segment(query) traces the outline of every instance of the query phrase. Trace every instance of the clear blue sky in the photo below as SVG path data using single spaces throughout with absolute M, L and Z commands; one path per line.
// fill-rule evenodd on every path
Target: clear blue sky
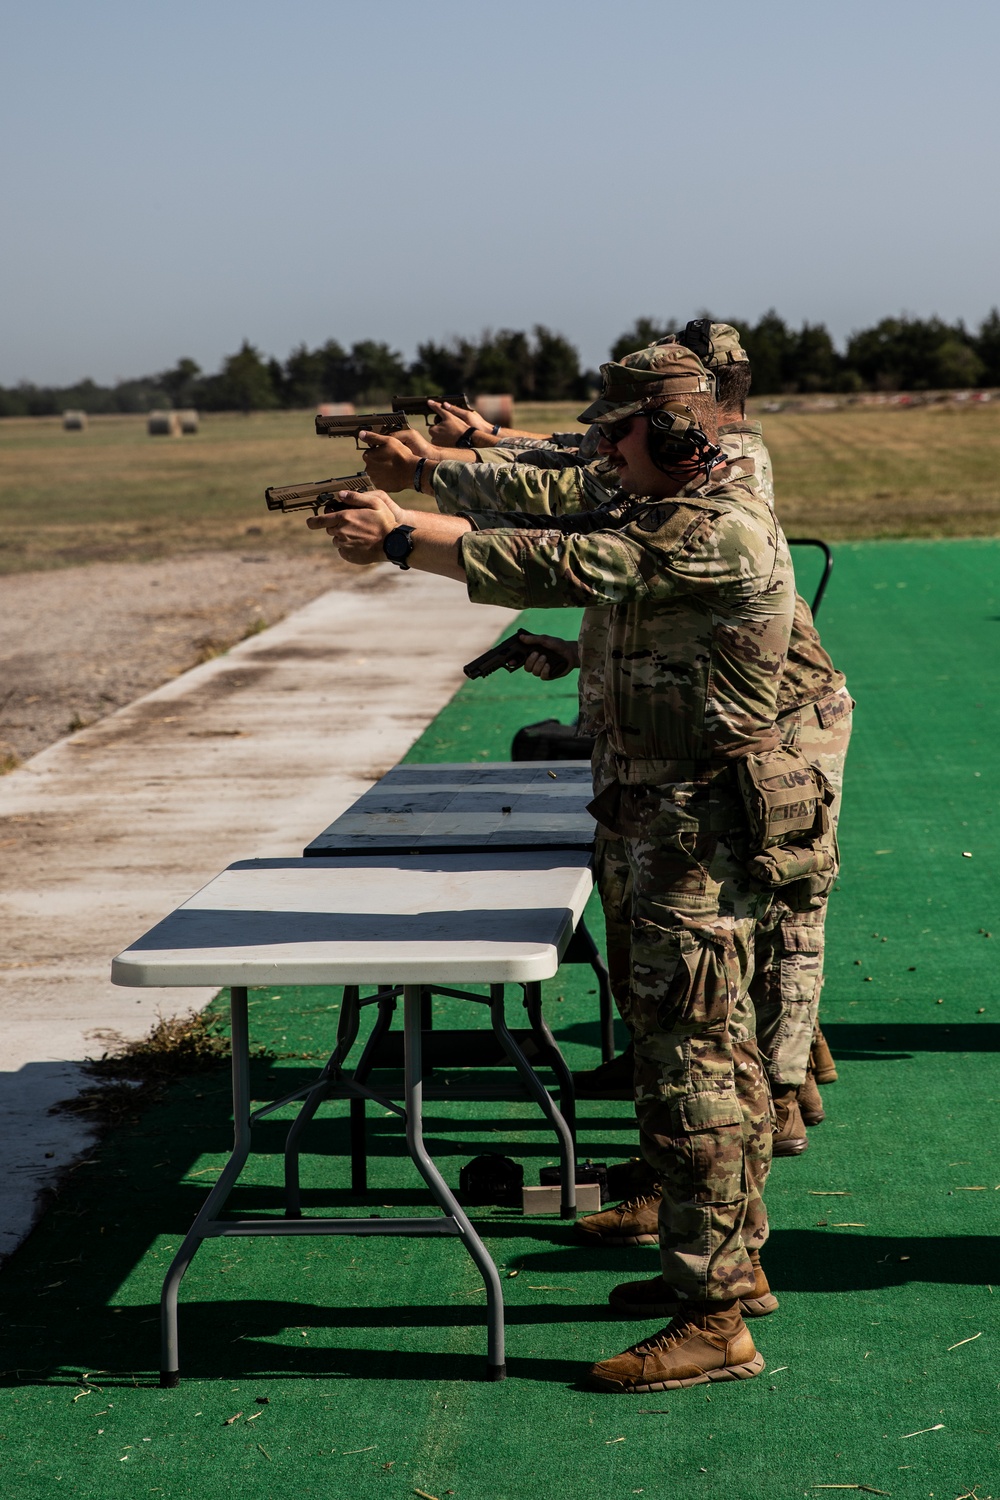
M 245 338 L 282 359 L 296 343 L 381 337 L 411 355 L 419 339 L 543 322 L 569 335 L 592 365 L 636 315 L 756 317 L 772 305 L 793 322 L 824 320 L 838 338 L 884 315 L 902 312 L 978 322 L 1000 298 L 997 84 L 1000 5 L 866 0 L 714 1 L 608 0 L 433 0 L 322 0 L 5 0 L 0 37 L 0 116 L 5 144 L 0 169 L 0 383 L 109 379 L 161 370 L 188 354 L 210 371 Z

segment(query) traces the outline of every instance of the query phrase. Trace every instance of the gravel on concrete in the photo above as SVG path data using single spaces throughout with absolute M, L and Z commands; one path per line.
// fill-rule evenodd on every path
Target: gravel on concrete
M 312 556 L 214 551 L 144 563 L 96 563 L 62 570 L 9 575 L 0 579 L 0 768 L 6 769 L 76 730 L 102 718 L 154 688 L 278 620 L 356 572 L 327 549 Z

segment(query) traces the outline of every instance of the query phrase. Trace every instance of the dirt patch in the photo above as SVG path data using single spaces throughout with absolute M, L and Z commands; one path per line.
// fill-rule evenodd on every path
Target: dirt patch
M 52 572 L 8 575 L 3 582 L 4 609 L 0 618 L 0 770 L 8 769 L 58 739 L 104 717 L 171 678 L 271 624 L 333 586 L 349 570 L 325 549 L 315 557 L 211 552 L 146 563 L 99 563 Z M 243 685 L 234 676 L 230 688 Z

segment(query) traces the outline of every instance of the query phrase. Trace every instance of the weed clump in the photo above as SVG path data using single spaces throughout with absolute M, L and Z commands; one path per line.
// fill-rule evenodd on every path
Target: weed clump
M 183 1015 L 158 1018 L 147 1036 L 131 1041 L 113 1035 L 109 1047 L 99 1058 L 87 1058 L 84 1069 L 96 1082 L 75 1096 L 54 1105 L 54 1111 L 79 1115 L 96 1125 L 113 1126 L 136 1121 L 141 1110 L 161 1097 L 169 1085 L 180 1078 L 220 1069 L 229 1063 L 232 1048 L 218 1016 L 193 1010 Z M 275 1055 L 262 1045 L 250 1051 L 254 1058 L 267 1060 Z

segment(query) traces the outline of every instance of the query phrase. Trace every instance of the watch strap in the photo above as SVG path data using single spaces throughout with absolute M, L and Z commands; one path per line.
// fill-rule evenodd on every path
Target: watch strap
M 416 528 L 408 525 L 400 525 L 387 534 L 383 542 L 383 551 L 388 561 L 403 570 L 409 570 L 409 565 L 406 559 L 413 550 L 412 534 Z

